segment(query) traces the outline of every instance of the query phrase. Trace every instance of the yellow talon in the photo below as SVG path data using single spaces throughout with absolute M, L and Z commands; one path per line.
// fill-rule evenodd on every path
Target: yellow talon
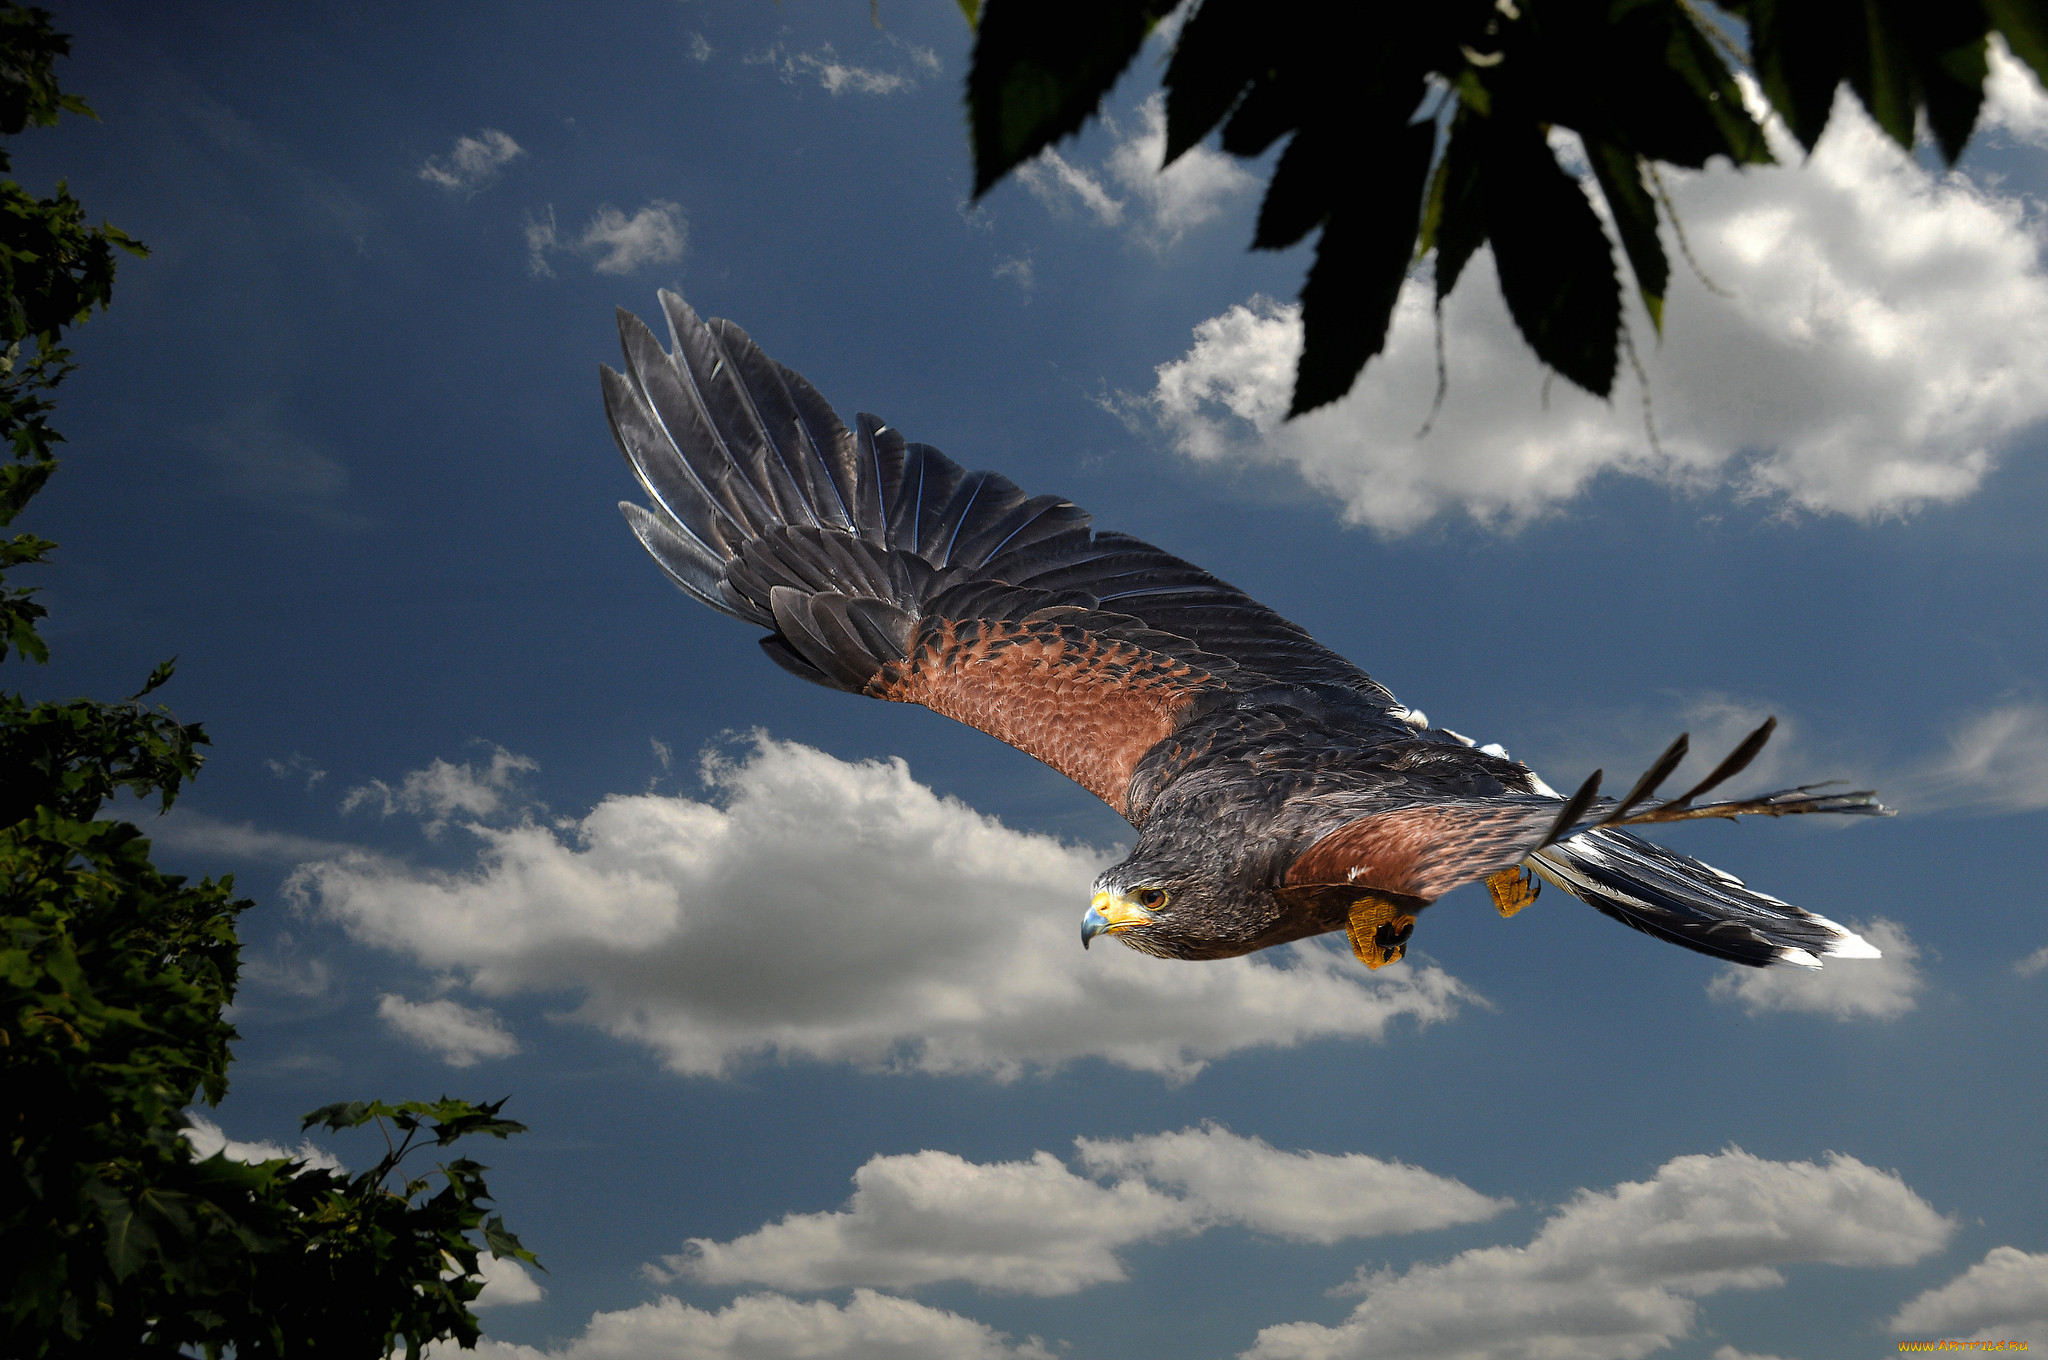
M 1351 906 L 1347 934 L 1356 957 L 1372 971 L 1398 961 L 1405 955 L 1405 946 L 1412 933 L 1416 917 L 1404 912 L 1394 903 L 1372 897 L 1361 897 Z
M 1486 879 L 1486 884 L 1496 909 L 1503 918 L 1511 917 L 1538 899 L 1541 881 L 1529 870 L 1519 867 L 1501 871 Z

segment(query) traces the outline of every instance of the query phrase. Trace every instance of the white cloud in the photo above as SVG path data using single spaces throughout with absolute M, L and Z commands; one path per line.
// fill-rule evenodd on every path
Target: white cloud
M 477 135 L 459 137 L 446 157 L 429 157 L 419 168 L 418 177 L 453 192 L 474 194 L 494 181 L 508 164 L 525 153 L 511 137 L 500 130 L 486 128 Z
M 519 776 L 539 768 L 534 760 L 495 746 L 489 765 L 480 768 L 466 762 L 459 765 L 437 758 L 425 768 L 407 773 L 396 788 L 378 779 L 349 790 L 340 806 L 345 814 L 359 807 L 375 807 L 386 817 L 402 811 L 422 816 L 426 833 L 436 837 L 456 813 L 473 818 L 490 817 L 506 809 Z
M 1133 238 L 1157 250 L 1171 245 L 1189 230 L 1216 218 L 1233 202 L 1256 188 L 1259 181 L 1232 158 L 1205 145 L 1195 145 L 1162 172 L 1165 132 L 1164 95 L 1153 94 L 1138 108 L 1136 128 L 1126 131 L 1113 120 L 1103 120 L 1116 140 L 1098 171 L 1076 165 L 1051 147 L 1018 169 L 1017 178 L 1048 209 L 1058 214 L 1077 202 L 1103 227 L 1125 225 L 1128 203 L 1135 200 L 1140 210 L 1127 219 Z M 1117 197 L 1104 185 L 1104 175 L 1130 195 L 1130 200 Z
M 327 771 L 317 767 L 301 753 L 294 753 L 289 760 L 283 762 L 267 758 L 264 763 L 276 778 L 282 779 L 303 777 L 305 781 L 304 787 L 309 791 L 327 775 Z
M 627 274 L 647 264 L 672 262 L 682 257 L 688 228 L 681 207 L 674 203 L 654 199 L 629 217 L 611 206 L 601 207 L 578 241 L 577 248 L 585 254 L 597 256 L 591 267 L 599 273 Z
M 1822 143 L 1804 164 L 1781 130 L 1772 134 L 1788 165 L 1667 175 L 1693 253 L 1730 298 L 1711 296 L 1675 250 L 1664 340 L 1655 343 L 1639 310 L 1634 325 L 1651 384 L 1660 447 L 1651 448 L 1626 362 L 1611 404 L 1546 379 L 1500 302 L 1490 253 L 1476 255 L 1443 313 L 1450 394 L 1429 435 L 1419 438 L 1437 385 L 1430 282 L 1404 285 L 1386 351 L 1338 405 L 1283 423 L 1300 345 L 1299 309 L 1256 297 L 1200 324 L 1188 353 L 1159 367 L 1148 405 L 1177 450 L 1199 462 L 1289 468 L 1340 503 L 1346 521 L 1395 534 L 1456 510 L 1484 523 L 1514 525 L 1568 502 L 1604 472 L 1636 476 L 1688 489 L 1725 488 L 1782 508 L 1874 519 L 1966 497 L 1979 488 L 2004 443 L 2048 414 L 2048 390 L 2033 379 L 2048 363 L 2048 280 L 2022 200 L 1961 176 L 1931 173 L 1893 145 L 1845 93 Z
M 1920 951 L 1899 924 L 1880 918 L 1867 923 L 1851 922 L 1852 927 L 1883 954 L 1879 959 L 1831 959 L 1826 969 L 1758 968 L 1728 965 L 1708 983 L 1707 994 L 1716 1000 L 1738 1002 L 1751 1015 L 1774 1011 L 1824 1014 L 1840 1020 L 1891 1020 L 1915 1009 L 1926 979 L 1916 964 Z
M 594 1314 L 584 1332 L 563 1346 L 549 1351 L 484 1338 L 472 1353 L 480 1360 L 1055 1360 L 1036 1336 L 1013 1346 L 1005 1334 L 958 1314 L 863 1289 L 855 1291 L 843 1307 L 824 1300 L 804 1302 L 773 1294 L 746 1295 L 717 1311 L 699 1310 L 668 1296 L 628 1310 Z M 437 1353 L 445 1360 L 456 1353 L 447 1347 Z
M 478 1257 L 479 1272 L 484 1282 L 482 1292 L 470 1306 L 477 1310 L 539 1302 L 547 1292 L 526 1270 L 520 1262 L 511 1258 L 497 1258 L 486 1252 Z
M 2034 146 L 2048 146 L 2048 95 L 2031 69 L 2012 56 L 2001 35 L 1994 33 L 1990 41 L 1989 61 L 1990 71 L 1985 87 L 1985 102 L 1979 114 L 1979 130 L 2003 130 L 2016 141 Z
M 2024 978 L 2033 978 L 2048 969 L 2048 945 L 2014 963 L 2014 971 Z
M 1381 1360 L 1526 1360 L 1567 1355 L 1576 1360 L 1637 1360 L 1691 1333 L 1699 1297 L 1726 1289 L 1759 1289 L 1783 1284 L 1779 1268 L 1808 1262 L 1860 1267 L 1907 1265 L 1943 1248 L 1955 1228 L 1896 1177 L 1848 1157 L 1831 1156 L 1825 1164 L 1773 1162 L 1732 1149 L 1721 1154 L 1675 1157 L 1648 1180 L 1580 1194 L 1545 1223 L 1526 1247 L 1483 1247 L 1399 1273 L 1361 1271 L 1353 1288 L 1366 1296 L 1344 1323 L 1334 1327 L 1302 1322 L 1264 1328 L 1248 1355 L 1259 1360 L 1327 1360 L 1369 1356 Z
M 1126 1278 L 1117 1248 L 1193 1228 L 1196 1212 L 1190 1204 L 1133 1179 L 1106 1186 L 1070 1171 L 1052 1154 L 1040 1151 L 1028 1162 L 976 1164 L 942 1151 L 874 1157 L 855 1173 L 856 1194 L 840 1212 L 792 1215 L 728 1243 L 691 1238 L 687 1254 L 666 1258 L 667 1269 L 703 1284 L 763 1283 L 786 1289 L 821 1290 L 856 1284 L 904 1287 L 954 1279 L 1005 1292 L 1056 1295 Z
M 778 72 L 786 84 L 801 78 L 813 80 L 835 97 L 845 93 L 884 95 L 910 92 L 918 87 L 919 74 L 935 75 L 943 65 L 935 50 L 913 44 L 887 34 L 884 41 L 900 50 L 913 70 L 888 70 L 856 64 L 841 57 L 831 43 L 824 43 L 816 52 L 792 52 L 779 43 L 745 59 L 748 64 L 767 65 Z
M 1201 1128 L 1122 1140 L 1077 1140 L 1082 1162 L 1097 1176 L 1117 1173 L 1140 1175 L 1156 1186 L 1180 1190 L 1206 1223 L 1238 1225 L 1288 1239 L 1328 1244 L 1349 1238 L 1407 1233 L 1487 1220 L 1511 1206 L 1512 1200 L 1489 1198 L 1457 1181 L 1412 1166 L 1355 1153 L 1281 1152 L 1259 1139 L 1239 1136 L 1213 1124 Z
M 301 866 L 288 889 L 363 940 L 463 974 L 484 994 L 576 988 L 585 994 L 577 1018 L 655 1048 L 676 1072 L 720 1075 L 745 1058 L 767 1054 L 933 1073 L 988 1073 L 1002 1078 L 1087 1057 L 1183 1079 L 1223 1054 L 1326 1037 L 1379 1037 L 1398 1016 L 1424 1023 L 1449 1017 L 1472 993 L 1438 968 L 1403 963 L 1369 976 L 1344 952 L 1313 942 L 1251 958 L 1188 965 L 1117 949 L 1079 950 L 1076 921 L 1108 854 L 1014 831 L 915 782 L 902 761 L 846 763 L 812 748 L 760 738 L 743 761 L 706 760 L 716 802 L 650 794 L 613 796 L 566 829 L 471 826 L 484 845 L 475 868 L 459 875 L 416 871 L 356 853 Z
M 1027 252 L 1026 255 L 1002 258 L 995 266 L 993 272 L 994 277 L 1012 279 L 1028 299 L 1035 286 L 1034 262 Z
M 1078 203 L 1104 226 L 1118 225 L 1123 220 L 1124 204 L 1108 192 L 1094 173 L 1070 163 L 1056 149 L 1048 148 L 1032 160 L 1018 167 L 1015 175 L 1030 193 L 1049 209 L 1057 213 L 1066 210 L 1069 198 Z
M 393 1032 L 426 1049 L 436 1052 L 447 1065 L 459 1068 L 473 1066 L 481 1059 L 511 1056 L 521 1051 L 517 1040 L 494 1012 L 483 1008 L 469 1008 L 447 999 L 413 1003 L 395 994 L 386 993 L 379 996 L 378 1015 Z
M 181 804 L 147 827 L 154 842 L 188 853 L 245 860 L 295 862 L 348 851 L 348 846 L 315 838 L 257 828 L 251 823 L 229 823 L 189 809 Z
M 524 237 L 529 255 L 529 271 L 536 277 L 552 277 L 554 272 L 548 258 L 549 254 L 562 246 L 558 237 L 556 214 L 551 203 L 541 214 L 528 213 L 524 228 Z
M 564 249 L 588 257 L 595 272 L 624 275 L 650 264 L 670 263 L 682 258 L 687 242 L 687 218 L 679 204 L 663 200 L 652 200 L 630 216 L 609 205 L 601 206 L 581 233 L 571 242 L 561 238 L 552 204 L 541 214 L 529 214 L 524 230 L 531 273 L 537 277 L 551 277 L 554 272 L 548 256 Z
M 1964 719 L 1950 736 L 1948 750 L 1912 781 L 1916 806 L 2000 812 L 2028 812 L 2048 808 L 2048 704 L 2021 702 L 2004 705 Z
M 230 1161 L 253 1163 L 289 1158 L 304 1163 L 307 1167 L 346 1173 L 346 1168 L 338 1158 L 306 1139 L 295 1148 L 288 1148 L 267 1141 L 249 1142 L 229 1138 L 219 1125 L 204 1115 L 189 1111 L 185 1114 L 190 1126 L 182 1132 L 197 1158 L 202 1160 L 221 1153 Z
M 1189 230 L 1216 218 L 1234 201 L 1256 189 L 1261 182 L 1241 166 L 1235 158 L 1199 143 L 1161 171 L 1167 132 L 1163 94 L 1154 93 L 1139 107 L 1137 129 L 1120 139 L 1107 158 L 1107 168 L 1114 179 L 1146 206 L 1146 240 L 1157 247 L 1171 244 Z
M 2048 1344 L 2048 1253 L 2031 1254 L 2009 1246 L 1993 1248 L 1982 1260 L 1943 1286 L 1924 1292 L 1907 1303 L 1888 1324 L 1893 1333 L 1954 1339 L 2026 1341 L 2032 1345 Z
M 705 37 L 699 32 L 691 32 L 688 56 L 691 60 L 701 63 L 708 61 L 714 50 Z
M 1127 1277 L 1118 1251 L 1135 1243 L 1233 1225 L 1315 1243 L 1431 1229 L 1488 1219 L 1510 1205 L 1415 1167 L 1356 1154 L 1287 1153 L 1213 1125 L 1121 1141 L 1076 1140 L 1088 1176 L 1076 1173 L 1047 1151 L 1021 1162 L 978 1164 L 938 1150 L 872 1158 L 854 1174 L 855 1194 L 839 1212 L 795 1214 L 727 1243 L 692 1238 L 686 1253 L 665 1258 L 662 1279 L 684 1276 L 707 1285 L 760 1284 L 801 1291 L 868 1285 L 902 1288 L 956 1280 L 1003 1292 L 1058 1296 Z

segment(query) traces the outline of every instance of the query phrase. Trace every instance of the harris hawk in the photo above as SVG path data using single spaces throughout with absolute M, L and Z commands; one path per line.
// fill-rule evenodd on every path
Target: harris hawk
M 1029 496 L 996 472 L 972 472 L 865 413 L 850 431 L 816 390 L 725 319 L 702 320 L 679 295 L 662 292 L 670 351 L 630 312 L 618 312 L 626 371 L 601 371 L 610 429 L 652 505 L 620 503 L 634 534 L 679 588 L 710 608 L 766 630 L 759 644 L 780 667 L 816 684 L 886 700 L 921 704 L 1019 747 L 1097 794 L 1139 831 L 1130 856 L 1101 874 L 1080 927 L 1083 946 L 1100 934 L 1152 955 L 1189 960 L 1227 958 L 1337 930 L 1370 968 L 1401 958 L 1420 912 L 1457 885 L 1484 880 L 1503 916 L 1519 911 L 1547 881 L 1635 929 L 1707 955 L 1755 966 L 1878 955 L 1859 935 L 1625 830 L 1629 825 L 1752 814 L 1888 814 L 1871 794 L 1807 786 L 1750 798 L 1700 802 L 1751 761 L 1771 734 L 1769 721 L 1691 790 L 1663 800 L 1656 793 L 1687 752 L 1682 736 L 1620 800 L 1599 797 L 1599 772 L 1566 798 L 1504 752 L 1437 726 L 1301 628 L 1194 565 L 1128 535 L 1094 529 L 1089 514 L 1059 496 Z

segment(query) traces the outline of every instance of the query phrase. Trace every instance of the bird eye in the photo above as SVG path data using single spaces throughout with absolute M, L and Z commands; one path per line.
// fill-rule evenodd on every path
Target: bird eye
M 1137 894 L 1137 902 L 1143 907 L 1149 910 L 1156 910 L 1164 906 L 1168 899 L 1168 892 L 1155 888 L 1149 888 L 1141 891 Z

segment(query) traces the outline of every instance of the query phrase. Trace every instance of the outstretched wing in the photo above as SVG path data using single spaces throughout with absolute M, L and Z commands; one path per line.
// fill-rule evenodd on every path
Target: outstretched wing
M 1131 772 L 1202 694 L 1272 684 L 1338 686 L 1389 712 L 1401 707 L 1385 689 L 1287 620 L 1195 566 L 1128 535 L 1093 531 L 1088 514 L 1056 496 L 1029 497 L 1000 474 L 968 471 L 865 414 L 850 432 L 807 381 L 769 358 L 734 324 L 703 320 L 676 294 L 661 293 L 674 349 L 671 353 L 630 313 L 619 313 L 626 373 L 603 370 L 604 397 L 614 436 L 653 505 L 621 504 L 638 538 L 681 589 L 709 607 L 770 630 L 761 645 L 778 664 L 813 683 L 926 706 L 986 731 L 1055 767 L 1124 813 Z

